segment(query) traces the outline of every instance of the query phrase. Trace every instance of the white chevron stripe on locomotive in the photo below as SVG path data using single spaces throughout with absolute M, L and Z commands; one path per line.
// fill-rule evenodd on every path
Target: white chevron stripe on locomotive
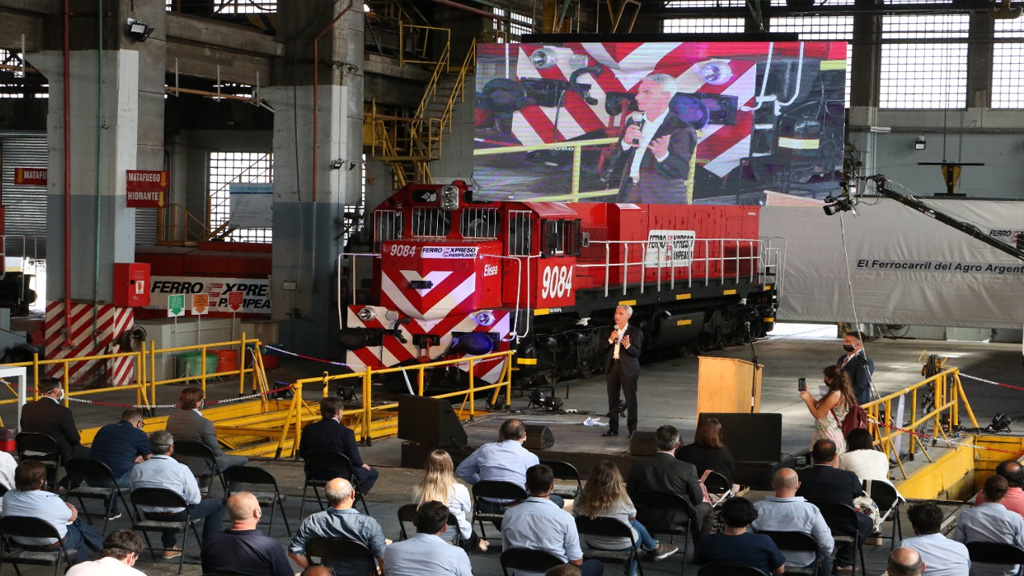
M 382 280 L 382 292 L 399 310 L 408 316 L 419 319 L 436 320 L 444 317 L 475 292 L 476 281 L 473 275 L 468 276 L 462 283 L 439 298 L 439 300 L 428 309 L 420 311 L 408 298 L 403 288 L 399 287 L 388 274 L 384 274 Z M 426 280 L 434 282 L 434 288 L 415 291 L 422 295 L 437 290 L 440 283 L 450 275 L 451 271 L 439 271 L 431 272 L 424 276 L 415 271 L 403 270 L 402 274 L 406 283 L 415 280 Z

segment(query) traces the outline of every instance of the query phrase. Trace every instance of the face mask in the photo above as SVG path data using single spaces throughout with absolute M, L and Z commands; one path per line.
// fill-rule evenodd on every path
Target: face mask
M 856 348 L 852 345 L 844 345 L 843 348 L 846 352 L 853 352 L 855 349 Z

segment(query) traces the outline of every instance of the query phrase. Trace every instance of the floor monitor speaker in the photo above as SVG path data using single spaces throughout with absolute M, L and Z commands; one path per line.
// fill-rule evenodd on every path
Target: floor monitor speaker
M 526 438 L 523 447 L 529 450 L 543 450 L 553 447 L 555 442 L 553 434 L 549 427 L 542 425 L 532 425 L 526 424 Z
M 398 438 L 414 442 L 423 446 L 436 447 L 455 447 L 468 445 L 467 434 L 448 400 L 402 394 L 399 398 Z
M 630 456 L 653 456 L 657 451 L 654 431 L 635 430 L 630 440 Z

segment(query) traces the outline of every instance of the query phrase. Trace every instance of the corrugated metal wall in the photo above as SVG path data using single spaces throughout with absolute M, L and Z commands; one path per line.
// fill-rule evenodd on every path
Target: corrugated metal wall
M 46 133 L 0 132 L 0 178 L 6 215 L 5 223 L 6 251 L 7 256 L 26 256 L 34 258 L 45 258 L 47 202 L 47 188 L 43 186 L 14 185 L 15 167 L 46 168 L 48 155 Z

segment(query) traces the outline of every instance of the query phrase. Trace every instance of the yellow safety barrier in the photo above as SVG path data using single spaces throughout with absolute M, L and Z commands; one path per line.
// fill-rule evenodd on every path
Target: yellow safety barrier
M 614 195 L 618 193 L 618 189 L 580 193 L 582 154 L 582 147 L 603 146 L 617 143 L 619 138 L 598 138 L 587 140 L 576 140 L 526 146 L 513 146 L 474 150 L 474 156 L 481 156 L 520 153 L 541 150 L 555 150 L 571 148 L 573 155 L 570 192 L 566 194 L 537 197 L 531 200 L 535 201 L 563 201 L 578 202 L 583 198 L 589 198 Z
M 911 460 L 919 447 L 931 463 L 931 458 L 921 437 L 914 433 L 917 428 L 932 422 L 932 437 L 948 440 L 947 433 L 952 432 L 959 423 L 961 401 L 975 429 L 979 427 L 969 403 L 964 393 L 957 368 L 950 368 L 908 387 L 871 402 L 863 406 L 868 415 L 876 443 L 897 463 L 905 481 L 908 476 L 895 444 L 897 438 L 906 437 L 908 442 L 908 456 Z M 930 410 L 918 415 L 918 391 L 933 393 L 933 398 Z M 894 401 L 898 407 L 899 398 L 909 394 L 909 401 L 904 404 L 904 422 L 894 422 Z

